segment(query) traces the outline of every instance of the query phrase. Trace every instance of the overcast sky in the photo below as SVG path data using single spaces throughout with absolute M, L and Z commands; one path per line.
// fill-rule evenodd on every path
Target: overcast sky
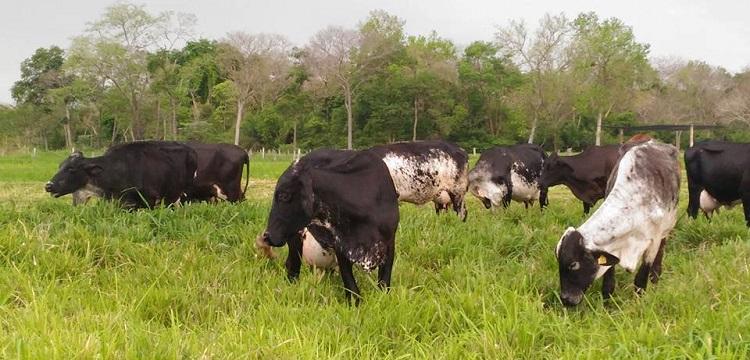
M 192 13 L 198 17 L 197 31 L 200 36 L 216 39 L 223 37 L 228 31 L 269 32 L 284 34 L 297 44 L 303 44 L 316 31 L 331 24 L 353 27 L 373 9 L 382 9 L 405 19 L 407 34 L 426 34 L 432 30 L 461 46 L 476 40 L 492 40 L 496 25 L 505 25 L 509 19 L 523 19 L 533 26 L 545 12 L 554 13 L 565 12 L 571 19 L 581 12 L 594 11 L 601 17 L 618 17 L 633 28 L 638 41 L 651 44 L 651 57 L 676 56 L 688 59 L 699 59 L 736 73 L 750 64 L 750 0 L 636 0 L 632 1 L 612 0 L 565 0 L 523 1 L 435 0 L 431 1 L 401 0 L 372 1 L 356 0 L 243 0 L 186 1 L 182 0 L 139 0 L 135 4 L 145 4 L 148 11 L 154 13 L 169 10 Z M 72 37 L 83 33 L 86 23 L 97 19 L 111 2 L 100 0 L 0 0 L 0 103 L 11 103 L 10 88 L 20 77 L 20 62 L 31 55 L 36 48 L 56 45 L 67 48 Z

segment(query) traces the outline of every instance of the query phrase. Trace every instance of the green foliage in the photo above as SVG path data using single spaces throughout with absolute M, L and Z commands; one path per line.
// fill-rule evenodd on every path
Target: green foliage
M 584 147 L 593 143 L 598 119 L 603 120 L 603 143 L 618 142 L 618 134 L 607 125 L 664 123 L 727 124 L 727 128 L 711 133 L 697 132 L 700 138 L 712 136 L 740 141 L 749 140 L 750 76 L 730 73 L 699 61 L 686 61 L 672 67 L 652 67 L 648 60 L 649 46 L 636 40 L 632 28 L 617 18 L 601 18 L 595 13 L 582 13 L 571 22 L 564 14 L 543 16 L 536 29 L 527 29 L 523 22 L 513 21 L 498 30 L 494 42 L 475 41 L 458 53 L 455 44 L 435 33 L 410 35 L 404 31 L 405 20 L 381 10 L 373 11 L 354 28 L 328 27 L 315 34 L 306 46 L 292 48 L 283 37 L 271 34 L 231 33 L 223 40 L 204 39 L 190 40 L 191 16 L 149 12 L 144 6 L 123 2 L 112 5 L 65 49 L 57 46 L 38 49 L 21 64 L 21 78 L 12 89 L 17 106 L 0 111 L 0 151 L 29 148 L 60 148 L 66 145 L 66 131 L 71 131 L 71 145 L 105 146 L 113 142 L 148 138 L 232 142 L 238 110 L 242 110 L 239 144 L 249 148 L 290 148 L 346 147 L 348 119 L 351 115 L 354 148 L 363 148 L 386 142 L 419 139 L 447 139 L 468 148 L 485 149 L 494 145 L 526 142 L 529 138 L 549 150 Z M 652 134 L 666 140 L 674 140 L 674 133 Z

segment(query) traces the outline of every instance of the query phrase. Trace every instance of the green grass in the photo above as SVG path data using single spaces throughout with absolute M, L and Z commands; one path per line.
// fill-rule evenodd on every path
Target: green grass
M 431 206 L 402 205 L 392 292 L 381 293 L 375 285 L 375 273 L 355 272 L 366 299 L 359 308 L 346 305 L 338 274 L 319 275 L 305 268 L 296 284 L 287 283 L 283 266 L 286 249 L 280 249 L 280 259 L 270 261 L 257 255 L 253 240 L 264 229 L 274 182 L 289 161 L 253 158 L 249 199 L 240 205 L 192 205 L 180 208 L 126 213 L 104 201 L 72 208 L 70 197 L 54 199 L 43 193 L 43 183 L 52 176 L 65 153 L 40 153 L 35 157 L 16 155 L 0 158 L 0 358 L 266 358 L 270 359 L 325 358 L 532 358 L 747 358 L 750 354 L 750 244 L 740 207 L 717 215 L 712 222 L 682 217 L 668 243 L 662 281 L 640 298 L 633 294 L 632 275 L 620 270 L 614 300 L 602 302 L 598 282 L 577 309 L 565 309 L 557 303 L 558 279 L 553 249 L 565 226 L 582 224 L 581 206 L 565 188 L 553 188 L 550 208 L 543 213 L 514 203 L 508 211 L 487 212 L 476 199 L 469 199 L 468 223 L 462 223 L 454 216 L 435 216 Z M 680 215 L 687 204 L 684 185 Z

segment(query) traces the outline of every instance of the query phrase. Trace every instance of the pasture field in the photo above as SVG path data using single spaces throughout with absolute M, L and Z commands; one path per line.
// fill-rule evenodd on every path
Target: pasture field
M 255 237 L 264 229 L 274 183 L 289 161 L 253 158 L 248 200 L 240 204 L 197 204 L 171 209 L 127 213 L 104 201 L 72 208 L 70 196 L 54 199 L 43 192 L 43 186 L 65 156 L 64 152 L 0 156 L 0 358 L 64 359 L 113 358 L 297 359 L 510 358 L 706 358 L 737 359 L 750 357 L 750 237 L 740 207 L 721 213 L 711 221 L 681 217 L 667 245 L 662 280 L 640 297 L 633 294 L 632 275 L 618 269 L 617 288 L 612 301 L 602 302 L 597 281 L 579 308 L 565 310 L 556 298 L 559 287 L 554 247 L 565 227 L 583 223 L 582 206 L 564 186 L 553 189 L 548 210 L 527 209 L 515 202 L 507 211 L 488 212 L 475 198 L 468 198 L 469 216 L 465 224 L 452 215 L 435 216 L 432 206 L 402 205 L 392 290 L 387 294 L 376 289 L 376 274 L 354 270 L 365 297 L 361 307 L 347 305 L 338 274 L 317 274 L 304 268 L 297 284 L 287 282 L 283 265 L 286 248 L 277 250 L 281 258 L 271 261 L 259 256 L 254 248 Z M 679 214 L 684 214 L 687 202 L 684 176 Z

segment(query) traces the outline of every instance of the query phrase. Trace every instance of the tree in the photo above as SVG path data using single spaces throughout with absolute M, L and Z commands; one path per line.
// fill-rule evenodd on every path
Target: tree
M 89 24 L 86 35 L 75 38 L 71 47 L 69 60 L 74 68 L 83 73 L 94 74 L 128 100 L 130 115 L 130 130 L 132 139 L 144 139 L 146 127 L 143 118 L 142 110 L 151 81 L 148 70 L 148 52 L 154 50 L 169 50 L 191 33 L 191 29 L 194 24 L 194 16 L 167 12 L 156 15 L 149 14 L 144 7 L 126 3 L 117 3 L 106 9 L 102 18 Z
M 489 42 L 477 41 L 471 44 L 464 50 L 464 54 L 458 65 L 459 79 L 468 112 L 469 122 L 463 125 L 463 136 L 470 138 L 479 138 L 489 135 L 493 137 L 499 136 L 504 125 L 504 121 L 509 119 L 509 96 L 512 91 L 522 84 L 522 75 L 511 62 L 499 55 L 497 46 Z
M 572 48 L 574 69 L 582 87 L 580 104 L 594 114 L 597 120 L 595 145 L 601 145 L 602 122 L 614 110 L 631 108 L 637 93 L 650 76 L 651 69 L 647 59 L 650 46 L 636 42 L 632 29 L 615 17 L 601 21 L 593 12 L 578 15 L 574 22 L 575 32 Z
M 750 126 L 750 67 L 743 72 L 734 76 L 732 88 L 728 92 L 724 98 L 722 98 L 718 104 L 718 114 L 724 123 L 740 122 Z
M 501 52 L 515 61 L 528 76 L 528 83 L 529 89 L 523 97 L 530 105 L 532 117 L 528 139 L 528 143 L 533 143 L 535 138 L 540 117 L 544 117 L 545 109 L 548 116 L 559 111 L 549 109 L 557 109 L 565 99 L 567 93 L 554 90 L 563 88 L 559 83 L 563 72 L 567 71 L 569 63 L 569 47 L 571 39 L 572 28 L 569 20 L 562 14 L 555 16 L 545 14 L 534 33 L 530 34 L 523 21 L 511 21 L 508 26 L 498 28 L 496 39 Z M 560 119 L 548 119 L 552 121 Z
M 289 80 L 287 75 L 290 67 L 289 52 L 289 42 L 282 35 L 268 34 L 256 34 L 252 35 L 240 32 L 228 34 L 220 51 L 219 61 L 226 76 L 232 83 L 235 89 L 235 96 L 237 108 L 236 114 L 234 144 L 239 146 L 240 128 L 244 110 L 247 105 L 261 109 L 266 103 L 275 99 L 286 86 Z
M 341 90 L 344 100 L 347 118 L 347 149 L 353 149 L 353 102 L 354 94 L 359 86 L 376 74 L 385 70 L 386 65 L 396 52 L 403 50 L 403 20 L 379 9 L 371 12 L 367 20 L 360 24 L 358 31 L 335 26 L 330 26 L 316 33 L 310 41 L 304 51 L 305 57 L 304 61 L 312 75 L 310 80 L 319 87 L 326 88 L 333 87 Z
M 406 71 L 407 82 L 413 101 L 413 112 L 412 141 L 416 141 L 419 118 L 419 111 L 426 111 L 431 102 L 447 104 L 452 102 L 447 99 L 444 89 L 454 87 L 457 82 L 457 77 L 455 47 L 452 42 L 438 37 L 433 31 L 428 37 L 422 36 L 412 36 L 408 38 L 406 47 L 407 59 L 407 65 L 400 67 Z
M 20 105 L 25 105 L 39 111 L 38 117 L 53 119 L 57 117 L 55 110 L 57 104 L 63 104 L 65 115 L 61 122 L 65 139 L 65 145 L 69 148 L 73 148 L 73 133 L 71 129 L 71 120 L 69 103 L 73 100 L 69 97 L 54 96 L 55 90 L 65 87 L 73 79 L 62 69 L 65 59 L 63 50 L 55 45 L 48 48 L 38 48 L 30 58 L 23 61 L 21 65 L 21 79 L 14 84 L 11 90 L 12 97 Z

